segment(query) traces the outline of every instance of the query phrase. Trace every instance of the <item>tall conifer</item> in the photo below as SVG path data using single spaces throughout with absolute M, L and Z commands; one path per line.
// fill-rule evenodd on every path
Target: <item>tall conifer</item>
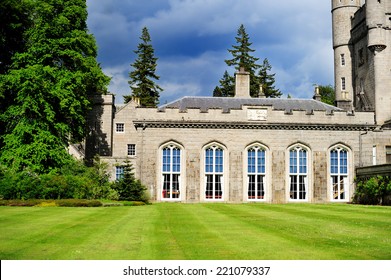
M 242 23 L 237 32 L 237 36 L 235 37 L 237 45 L 233 45 L 232 48 L 227 50 L 232 54 L 233 58 L 225 61 L 228 66 L 234 66 L 236 71 L 243 67 L 246 71 L 250 73 L 250 95 L 257 98 L 260 94 L 260 88 L 262 83 L 262 88 L 266 97 L 277 97 L 282 94 L 278 90 L 274 88 L 274 78 L 275 74 L 270 74 L 271 67 L 270 64 L 265 64 L 261 65 L 257 64 L 258 58 L 254 57 L 251 53 L 255 52 L 255 50 L 251 48 L 252 43 L 250 42 L 250 38 L 243 24 Z M 226 70 L 223 77 L 220 81 L 220 86 L 215 88 L 213 95 L 216 96 L 234 96 L 234 77 L 230 76 Z M 256 72 L 260 69 L 261 76 Z
M 267 58 L 263 61 L 262 67 L 261 65 L 258 76 L 258 80 L 259 86 L 263 88 L 262 89 L 263 94 L 267 97 L 275 98 L 276 97 L 280 97 L 282 94 L 279 89 L 275 89 L 275 74 L 271 74 L 270 72 L 272 67 L 271 66 Z
M 130 80 L 129 84 L 132 90 L 132 95 L 128 96 L 124 96 L 125 103 L 128 103 L 131 99 L 133 97 L 139 98 L 141 106 L 150 107 L 156 107 L 159 102 L 160 92 L 164 90 L 153 81 L 161 78 L 156 74 L 157 62 L 158 58 L 155 57 L 154 53 L 154 49 L 151 43 L 151 38 L 147 27 L 142 28 L 142 34 L 140 38 L 141 41 L 136 51 L 134 51 L 138 56 L 134 63 L 130 65 L 135 69 L 129 73 Z

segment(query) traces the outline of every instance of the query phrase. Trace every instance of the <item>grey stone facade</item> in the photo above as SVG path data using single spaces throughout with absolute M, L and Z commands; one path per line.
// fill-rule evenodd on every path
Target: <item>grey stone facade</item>
M 391 146 L 391 95 L 390 22 L 385 16 L 390 7 L 390 1 L 367 1 L 366 6 L 361 7 L 358 0 L 332 0 L 337 108 L 315 100 L 250 98 L 248 73 L 241 71 L 236 75 L 236 98 L 186 97 L 158 108 L 142 108 L 135 100 L 122 107 L 114 106 L 114 97 L 109 95 L 98 98 L 91 116 L 91 133 L 86 142 L 87 155 L 100 154 L 102 159 L 110 163 L 113 181 L 121 174 L 121 165 L 128 159 L 135 167 L 135 174 L 148 188 L 153 200 L 160 201 L 201 202 L 215 201 L 240 203 L 245 202 L 287 203 L 302 202 L 314 203 L 323 202 L 349 202 L 354 191 L 355 167 L 387 163 L 387 153 Z M 383 18 L 382 25 L 376 21 L 373 26 L 371 17 Z M 363 65 L 358 59 L 362 59 L 361 51 L 365 60 Z M 379 42 L 370 36 L 380 36 Z M 343 91 L 341 82 L 345 78 Z

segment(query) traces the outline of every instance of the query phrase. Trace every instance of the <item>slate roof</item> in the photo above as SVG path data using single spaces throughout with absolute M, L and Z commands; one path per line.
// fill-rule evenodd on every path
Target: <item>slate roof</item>
M 167 108 L 174 109 L 178 109 L 181 111 L 185 111 L 188 109 L 200 109 L 202 112 L 206 112 L 210 109 L 221 109 L 227 113 L 231 110 L 240 110 L 244 106 L 270 106 L 275 110 L 282 110 L 287 112 L 294 111 L 325 111 L 329 112 L 336 111 L 344 111 L 337 107 L 326 104 L 322 102 L 311 99 L 291 99 L 269 98 L 245 98 L 223 97 L 185 97 L 159 107 L 159 111 L 163 111 Z

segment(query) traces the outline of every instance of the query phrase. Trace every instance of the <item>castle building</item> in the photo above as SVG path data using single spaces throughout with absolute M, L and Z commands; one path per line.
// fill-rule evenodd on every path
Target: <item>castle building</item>
M 335 55 L 335 75 L 336 107 L 319 102 L 316 92 L 313 99 L 286 99 L 250 98 L 249 74 L 242 69 L 236 75 L 235 97 L 229 98 L 199 97 L 185 97 L 157 108 L 142 108 L 135 99 L 124 106 L 115 106 L 113 95 L 96 97 L 95 105 L 90 117 L 90 134 L 86 140 L 86 153 L 91 156 L 98 153 L 111 167 L 113 180 L 122 177 L 124 162 L 131 161 L 135 174 L 149 190 L 152 200 L 180 202 L 266 202 L 270 203 L 319 202 L 349 202 L 354 192 L 355 171 L 357 167 L 391 163 L 391 0 L 368 0 L 361 6 L 359 0 L 332 0 L 333 44 Z

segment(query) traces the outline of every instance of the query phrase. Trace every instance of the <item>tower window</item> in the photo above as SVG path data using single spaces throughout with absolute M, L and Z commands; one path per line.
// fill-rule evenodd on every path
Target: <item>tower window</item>
M 346 79 L 347 78 L 343 77 L 341 79 L 341 90 L 344 91 L 346 90 Z
M 341 54 L 340 56 L 341 62 L 341 66 L 345 66 L 346 65 L 345 54 Z

